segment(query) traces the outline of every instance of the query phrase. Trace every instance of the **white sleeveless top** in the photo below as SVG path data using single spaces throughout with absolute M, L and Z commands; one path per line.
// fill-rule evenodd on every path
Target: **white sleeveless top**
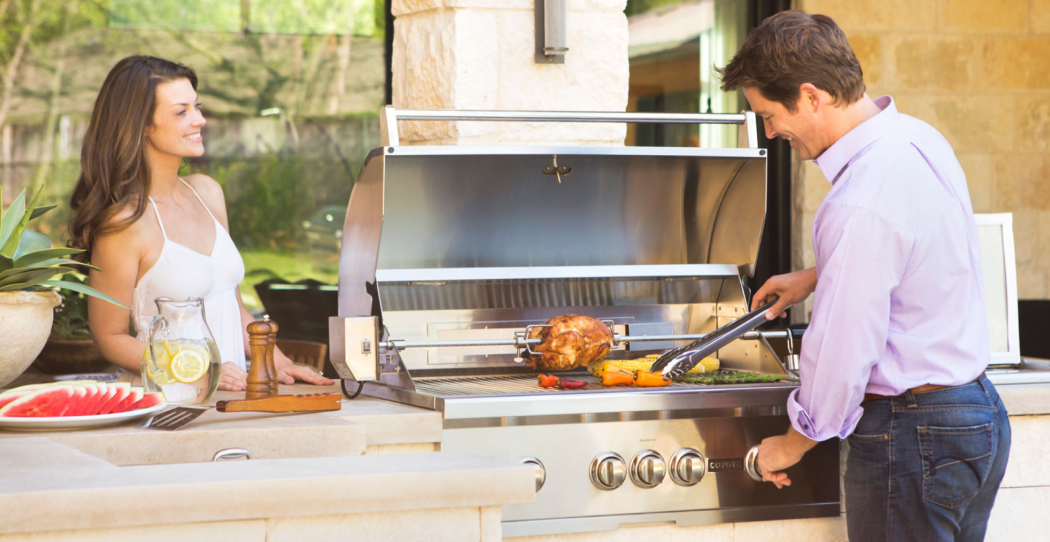
M 180 178 L 179 180 L 189 188 L 212 218 L 217 233 L 211 255 L 205 255 L 168 239 L 155 202 L 149 197 L 164 237 L 164 243 L 157 261 L 141 278 L 135 286 L 132 303 L 132 318 L 137 338 L 144 342 L 148 340 L 149 322 L 158 312 L 154 299 L 161 297 L 182 300 L 192 297 L 203 298 L 207 324 L 215 339 L 223 362 L 232 362 L 242 368 L 246 368 L 246 361 L 242 322 L 236 292 L 245 275 L 244 263 L 231 237 L 215 218 L 194 189 Z

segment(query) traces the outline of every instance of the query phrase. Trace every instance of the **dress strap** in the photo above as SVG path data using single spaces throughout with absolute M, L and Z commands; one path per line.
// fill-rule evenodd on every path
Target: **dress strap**
M 212 220 L 217 220 L 194 188 L 180 177 L 179 176 L 179 180 L 190 189 L 205 209 L 208 214 L 214 219 Z
M 147 196 L 149 200 L 152 205 L 164 238 L 166 242 L 167 240 L 166 232 L 157 207 L 154 201 L 151 196 Z

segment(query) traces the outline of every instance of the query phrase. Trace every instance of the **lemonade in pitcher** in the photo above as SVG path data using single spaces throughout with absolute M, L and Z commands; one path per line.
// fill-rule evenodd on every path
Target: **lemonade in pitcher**
M 142 372 L 144 386 L 151 392 L 161 391 L 169 403 L 182 404 L 205 403 L 213 396 L 219 382 L 221 361 L 219 351 L 205 320 L 203 301 L 198 298 L 176 301 L 160 297 L 156 302 L 159 314 L 151 321 L 147 346 L 143 355 Z
M 145 381 L 152 383 L 162 391 L 169 402 L 178 403 L 197 403 L 206 401 L 214 393 L 219 380 L 220 364 L 212 361 L 220 359 L 217 346 L 213 340 L 177 339 L 172 340 L 156 339 L 151 342 L 151 348 L 146 350 L 144 362 L 146 375 Z M 154 357 L 150 359 L 151 349 Z

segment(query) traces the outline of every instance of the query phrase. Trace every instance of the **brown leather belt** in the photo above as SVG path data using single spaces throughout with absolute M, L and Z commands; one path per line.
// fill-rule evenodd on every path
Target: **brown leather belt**
M 909 390 L 915 395 L 916 395 L 940 390 L 959 386 L 951 386 L 927 384 Z M 896 396 L 884 396 L 870 393 L 866 393 L 862 402 L 866 402 L 874 400 L 891 399 L 904 396 L 904 393 Z M 985 372 L 983 370 L 980 375 L 972 381 L 968 383 L 960 385 L 960 386 L 972 383 L 985 376 Z

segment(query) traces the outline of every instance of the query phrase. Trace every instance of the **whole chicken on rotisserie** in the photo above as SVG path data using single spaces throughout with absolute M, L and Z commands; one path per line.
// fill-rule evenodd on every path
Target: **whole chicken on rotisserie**
M 530 346 L 536 354 L 528 355 L 527 367 L 548 371 L 560 371 L 574 369 L 602 359 L 610 352 L 613 336 L 608 326 L 593 317 L 579 315 L 564 315 L 549 319 L 545 324 L 551 327 L 532 328 L 528 338 L 543 340 L 540 344 Z

